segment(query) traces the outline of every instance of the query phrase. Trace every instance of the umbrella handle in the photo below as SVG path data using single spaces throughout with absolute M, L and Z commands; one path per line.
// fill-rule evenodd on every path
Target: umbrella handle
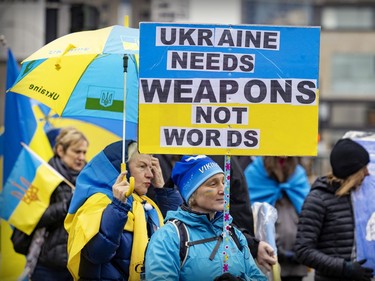
M 132 196 L 131 195 L 134 191 L 134 184 L 135 182 L 134 177 L 130 177 L 129 182 L 129 189 L 126 191 L 125 196 L 126 197 Z M 121 172 L 127 171 L 126 170 L 126 163 L 121 163 Z
M 135 183 L 134 177 L 130 177 L 129 181 L 130 181 L 129 183 L 130 185 L 128 190 L 125 194 L 126 197 L 132 196 L 131 195 L 134 191 L 134 181 Z

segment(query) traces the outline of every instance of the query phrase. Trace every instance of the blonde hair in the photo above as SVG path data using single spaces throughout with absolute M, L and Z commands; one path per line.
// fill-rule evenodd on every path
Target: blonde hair
M 332 173 L 328 175 L 328 181 L 331 185 L 335 182 L 340 184 L 340 188 L 337 190 L 335 194 L 340 197 L 346 195 L 353 189 L 355 189 L 360 185 L 364 178 L 367 174 L 367 165 L 345 179 L 341 179 L 334 176 Z
M 80 142 L 81 141 L 86 141 L 88 145 L 88 140 L 83 133 L 77 130 L 76 128 L 72 127 L 65 127 L 60 130 L 60 132 L 56 138 L 55 144 L 53 150 L 53 151 L 56 156 L 58 146 L 61 146 L 64 152 L 66 152 L 69 147 Z
M 126 162 L 128 162 L 129 163 L 131 159 L 135 158 L 136 156 L 140 154 L 138 150 L 138 147 L 137 142 L 133 142 L 128 145 L 128 158 Z

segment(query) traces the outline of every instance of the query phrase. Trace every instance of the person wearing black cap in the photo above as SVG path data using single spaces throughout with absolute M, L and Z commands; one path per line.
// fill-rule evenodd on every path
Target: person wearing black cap
M 365 266 L 366 260 L 356 260 L 355 247 L 355 229 L 353 209 L 351 198 L 351 191 L 359 188 L 363 180 L 368 174 L 367 166 L 370 160 L 369 153 L 360 144 L 350 139 L 346 138 L 338 141 L 333 148 L 330 155 L 330 161 L 332 172 L 326 176 L 320 177 L 315 181 L 303 205 L 299 220 L 295 251 L 297 259 L 303 264 L 315 269 L 315 281 L 328 281 L 349 280 L 370 281 L 374 270 Z

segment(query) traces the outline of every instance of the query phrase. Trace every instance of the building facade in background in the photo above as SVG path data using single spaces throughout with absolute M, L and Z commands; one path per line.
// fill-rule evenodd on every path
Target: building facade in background
M 18 0 L 0 0 L 0 34 L 5 35 L 7 43 L 20 61 L 45 44 L 56 38 L 71 32 L 94 29 L 116 24 L 123 24 L 124 15 L 130 16 L 130 27 L 137 27 L 140 21 L 233 24 L 288 25 L 313 26 L 321 26 L 320 73 L 320 82 L 319 128 L 322 145 L 329 149 L 334 142 L 350 130 L 373 131 L 375 127 L 375 5 L 374 1 L 290 0 L 125 0 Z M 0 84 L 5 86 L 5 61 L 6 51 L 3 45 L 0 49 Z M 3 112 L 4 99 L 2 95 L 0 112 Z M 0 116 L 0 123 L 3 124 L 3 116 Z

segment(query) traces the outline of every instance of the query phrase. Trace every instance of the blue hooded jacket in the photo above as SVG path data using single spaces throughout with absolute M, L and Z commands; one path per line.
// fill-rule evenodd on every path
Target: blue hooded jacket
M 167 223 L 154 233 L 150 241 L 147 249 L 145 262 L 146 274 L 146 280 L 150 281 L 163 280 L 212 280 L 223 273 L 223 259 L 224 243 L 221 243 L 218 250 L 215 255 L 212 261 L 209 258 L 217 242 L 213 241 L 192 246 L 189 247 L 186 261 L 180 269 L 180 242 L 177 230 L 173 223 Z M 217 213 L 215 218 L 210 221 L 207 215 L 188 210 L 186 206 L 182 206 L 176 211 L 169 211 L 165 221 L 176 219 L 184 223 L 187 227 L 190 239 L 188 241 L 196 241 L 221 235 L 223 228 L 223 213 Z M 234 229 L 242 247 L 241 251 L 233 239 L 229 237 L 229 256 L 228 263 L 229 273 L 246 280 L 266 281 L 267 279 L 256 265 L 250 253 L 246 239 L 238 229 Z
M 101 216 L 99 231 L 83 248 L 81 252 L 79 271 L 80 280 L 128 280 L 130 260 L 133 240 L 133 233 L 124 230 L 124 226 L 128 219 L 128 213 L 132 207 L 133 198 L 130 196 L 125 204 L 113 197 L 112 188 L 120 172 L 120 168 L 122 152 L 122 141 L 118 141 L 108 146 L 91 160 L 81 172 L 77 179 L 77 184 L 68 213 L 74 215 L 89 197 L 97 193 L 103 193 L 112 201 L 104 210 Z M 169 209 L 177 209 L 176 202 L 176 198 L 180 198 L 177 190 L 170 188 L 157 188 L 155 200 L 162 208 Z M 146 219 L 152 215 L 146 210 Z M 127 142 L 126 147 L 128 146 L 129 142 Z

